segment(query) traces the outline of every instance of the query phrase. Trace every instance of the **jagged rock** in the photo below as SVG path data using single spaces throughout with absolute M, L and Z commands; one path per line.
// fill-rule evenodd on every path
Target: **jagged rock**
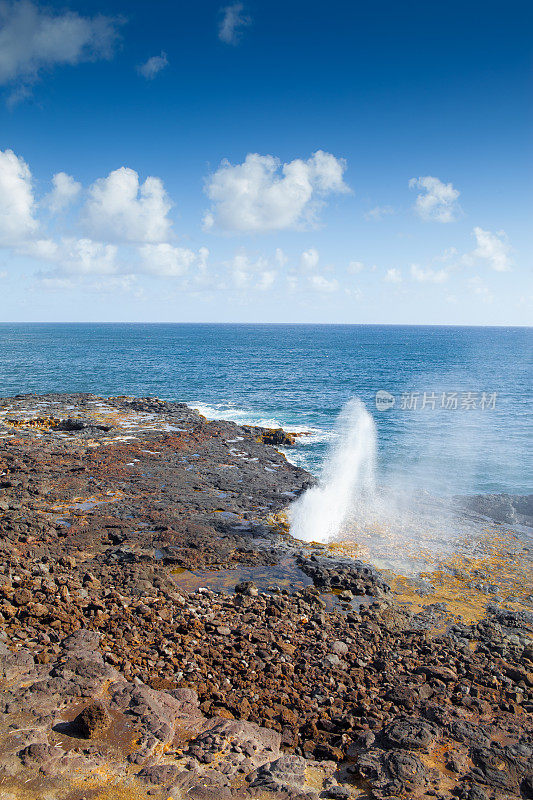
M 247 596 L 252 597 L 256 597 L 258 594 L 258 589 L 256 585 L 251 581 L 247 581 L 239 583 L 235 586 L 235 592 L 238 594 Z
M 278 446 L 293 446 L 296 441 L 296 435 L 291 433 L 286 432 L 281 428 L 276 429 L 270 429 L 261 434 L 259 438 L 263 443 Z
M 490 602 L 480 623 L 447 625 L 451 615 L 435 602 L 416 615 L 394 603 L 380 574 L 368 565 L 281 537 L 272 520 L 314 479 L 257 440 L 262 430 L 220 421 L 210 423 L 184 405 L 147 398 L 99 399 L 89 395 L 45 397 L 55 421 L 78 413 L 85 427 L 63 434 L 43 419 L 43 429 L 22 424 L 1 440 L 0 469 L 3 505 L 0 542 L 0 777 L 12 776 L 23 789 L 37 780 L 43 797 L 56 791 L 58 781 L 105 775 L 114 782 L 127 772 L 130 789 L 163 800 L 170 796 L 199 800 L 347 798 L 351 785 L 335 783 L 352 764 L 375 799 L 402 797 L 467 800 L 469 791 L 485 792 L 489 799 L 523 800 L 531 794 L 532 615 Z M 112 724 L 84 745 L 73 720 L 94 701 L 103 702 Z M 97 423 L 100 403 L 118 424 L 111 434 Z M 1 410 L 14 403 L 21 419 L 36 398 L 0 401 Z M 427 764 L 440 761 L 441 783 Z M 204 590 L 196 591 L 185 584 L 192 576 Z M 119 422 L 124 414 L 131 415 L 124 430 Z
M 426 722 L 416 719 L 405 718 L 396 720 L 383 729 L 381 737 L 384 746 L 391 748 L 400 748 L 426 751 L 436 738 L 437 732 L 435 727 Z
M 80 735 L 86 738 L 96 738 L 102 735 L 109 727 L 111 723 L 111 719 L 109 714 L 104 705 L 100 702 L 95 702 L 85 708 L 74 720 L 74 726 L 80 733 Z

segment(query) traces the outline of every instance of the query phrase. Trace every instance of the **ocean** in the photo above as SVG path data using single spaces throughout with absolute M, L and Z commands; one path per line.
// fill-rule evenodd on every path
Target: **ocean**
M 335 438 L 334 425 L 341 408 L 350 398 L 359 397 L 373 417 L 377 428 L 377 481 L 381 484 L 398 483 L 439 496 L 455 494 L 496 493 L 522 494 L 531 492 L 531 447 L 532 329 L 518 328 L 338 325 L 199 324 L 1 324 L 0 329 L 0 395 L 84 391 L 102 395 L 146 395 L 187 402 L 207 416 L 301 432 L 297 446 L 286 453 L 289 459 L 319 476 L 329 447 Z

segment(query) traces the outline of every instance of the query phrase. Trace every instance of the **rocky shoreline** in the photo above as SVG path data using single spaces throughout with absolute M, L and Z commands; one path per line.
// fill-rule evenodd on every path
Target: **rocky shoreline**
M 533 796 L 533 671 L 532 614 L 489 603 L 482 618 L 470 624 L 447 618 L 437 602 L 415 611 L 398 602 L 386 579 L 370 565 L 322 548 L 302 545 L 288 537 L 281 513 L 314 479 L 290 463 L 275 447 L 292 444 L 286 433 L 226 422 L 210 422 L 183 404 L 147 398 L 105 398 L 78 394 L 15 397 L 0 399 L 0 656 L 3 702 L 0 711 L 0 799 L 156 798 L 317 800 L 321 798 L 435 798 L 442 800 L 514 800 Z M 205 583 L 191 590 L 186 581 L 193 575 Z

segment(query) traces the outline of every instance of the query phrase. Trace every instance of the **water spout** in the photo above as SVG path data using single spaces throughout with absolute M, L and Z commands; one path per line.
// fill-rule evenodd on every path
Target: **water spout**
M 343 406 L 336 423 L 337 437 L 329 452 L 319 484 L 309 489 L 292 504 L 290 511 L 290 533 L 296 538 L 306 541 L 326 542 L 335 538 L 340 532 L 350 512 L 359 505 L 367 505 L 375 490 L 376 446 L 376 432 L 374 420 L 358 398 L 353 398 Z

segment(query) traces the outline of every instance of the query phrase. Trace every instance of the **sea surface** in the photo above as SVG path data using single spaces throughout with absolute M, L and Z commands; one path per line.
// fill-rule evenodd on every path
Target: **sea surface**
M 0 392 L 1 396 L 29 393 L 85 391 L 103 395 L 151 396 L 187 402 L 209 418 L 222 418 L 303 432 L 296 447 L 286 455 L 319 476 L 328 447 L 335 438 L 334 423 L 344 402 L 358 396 L 373 415 L 377 428 L 377 481 L 383 485 L 401 485 L 436 495 L 491 493 L 525 494 L 531 491 L 531 408 L 533 329 L 518 328 L 339 325 L 161 324 L 0 324 Z M 383 391 L 389 408 L 376 407 L 376 392 Z

